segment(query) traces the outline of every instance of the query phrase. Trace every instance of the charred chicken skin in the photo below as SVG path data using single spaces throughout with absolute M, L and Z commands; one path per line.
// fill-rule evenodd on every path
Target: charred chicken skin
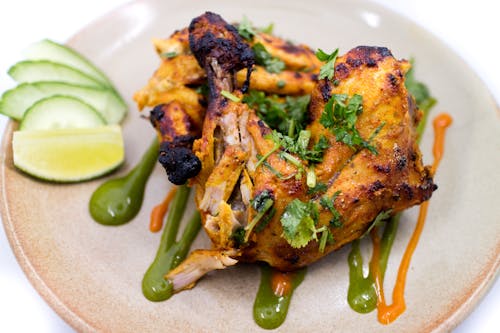
M 387 48 L 359 46 L 338 57 L 334 66 L 334 77 L 314 81 L 307 114 L 308 122 L 301 142 L 304 150 L 312 150 L 321 142 L 321 159 L 310 159 L 299 151 L 278 143 L 275 133 L 248 104 L 241 102 L 248 77 L 251 90 L 256 79 L 261 89 L 265 80 L 254 76 L 260 69 L 255 70 L 253 51 L 235 29 L 216 14 L 206 13 L 193 20 L 189 28 L 190 49 L 207 79 L 210 91 L 202 125 L 196 115 L 187 118 L 166 115 L 173 121 L 183 119 L 179 125 L 181 135 L 197 135 L 193 129 L 201 129 L 200 137 L 194 141 L 192 152 L 201 163 L 201 170 L 191 181 L 196 188 L 196 202 L 202 217 L 202 223 L 213 244 L 212 250 L 197 250 L 166 277 L 173 282 L 175 291 L 190 288 L 206 272 L 243 262 L 263 261 L 282 271 L 290 271 L 311 264 L 329 253 L 362 236 L 378 216 L 394 214 L 429 199 L 436 188 L 429 168 L 423 165 L 415 130 L 421 115 L 405 86 L 405 74 L 411 66 L 406 60 L 396 60 Z M 354 129 L 362 144 L 352 145 L 324 120 L 326 111 L 346 104 L 351 99 L 359 98 Z M 297 57 L 293 59 L 305 63 L 317 72 L 317 62 L 307 56 Z M 175 140 L 162 132 L 161 121 L 152 119 L 162 141 Z M 311 171 L 316 184 L 323 185 L 319 191 L 310 182 Z M 163 115 L 175 112 L 163 106 Z M 225 98 L 223 91 L 230 93 L 235 98 Z M 288 67 L 298 69 L 300 63 Z M 271 74 L 262 74 L 270 80 Z M 189 108 L 179 103 L 179 108 Z
M 207 73 L 198 62 L 190 47 L 188 28 L 174 32 L 168 39 L 154 39 L 155 50 L 161 59 L 160 66 L 144 88 L 135 93 L 134 98 L 140 110 L 146 107 L 154 107 L 150 115 L 150 119 L 158 134 L 161 145 L 160 162 L 164 167 L 171 182 L 178 185 L 183 184 L 199 172 L 201 164 L 194 155 L 189 153 L 194 139 L 200 137 L 208 99 L 203 93 L 207 78 Z M 262 65 L 243 67 L 236 72 L 234 85 L 242 89 L 249 76 L 248 69 L 252 69 L 250 79 L 250 85 L 253 89 L 269 93 L 293 96 L 310 94 L 321 65 L 310 48 L 304 45 L 294 45 L 280 38 L 258 31 L 253 41 L 241 40 L 241 44 L 249 48 L 257 44 L 263 45 L 270 54 L 284 63 L 285 69 L 277 73 L 268 72 Z M 286 85 L 279 84 L 286 81 Z

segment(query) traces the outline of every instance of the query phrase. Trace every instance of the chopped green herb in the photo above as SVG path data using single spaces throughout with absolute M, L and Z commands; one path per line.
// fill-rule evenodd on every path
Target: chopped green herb
M 316 203 L 312 201 L 307 202 L 303 202 L 298 199 L 295 199 L 288 204 L 280 220 L 283 228 L 283 233 L 282 235 L 293 248 L 300 248 L 305 246 L 312 240 L 318 240 L 318 234 L 322 234 L 319 242 L 319 251 L 323 253 L 327 243 L 332 243 L 334 240 L 330 230 L 328 226 L 316 227 L 319 216 L 318 207 Z
M 241 102 L 241 98 L 238 97 L 228 91 L 224 90 L 222 90 L 221 93 L 222 96 L 229 99 L 230 100 L 236 103 Z
M 264 190 L 256 196 L 250 201 L 250 203 L 253 209 L 258 212 L 261 212 L 263 209 L 267 200 L 274 200 L 272 195 L 270 191 L 266 190 Z
M 332 80 L 334 76 L 335 68 L 335 62 L 337 58 L 339 50 L 338 48 L 335 50 L 330 54 L 325 53 L 322 49 L 318 49 L 316 53 L 316 57 L 321 61 L 326 63 L 320 68 L 320 72 L 318 78 L 318 79 L 322 80 L 320 79 L 328 78 L 328 80 Z
M 252 41 L 257 32 L 256 31 L 253 27 L 251 22 L 250 22 L 246 16 L 243 16 L 243 18 L 239 24 L 238 27 L 238 32 L 242 38 L 243 38 L 249 41 Z
M 375 147 L 371 145 L 361 137 L 355 126 L 358 116 L 362 111 L 362 96 L 357 94 L 348 99 L 348 96 L 344 94 L 333 94 L 325 106 L 324 112 L 321 114 L 320 122 L 323 126 L 331 130 L 335 135 L 337 141 L 342 142 L 351 147 L 356 149 L 365 148 L 374 154 L 377 154 Z
M 314 163 L 321 162 L 322 160 L 324 150 L 328 147 L 327 143 L 327 139 L 323 136 L 321 136 L 318 142 L 314 145 L 312 149 L 308 149 L 309 142 L 311 134 L 309 130 L 303 130 L 299 132 L 297 139 L 294 139 L 289 136 L 281 134 L 280 132 L 274 130 L 268 137 L 281 147 L 287 152 L 291 153 L 296 154 L 302 159 Z
M 259 32 L 265 33 L 268 34 L 272 34 L 274 29 L 274 23 L 270 23 L 268 26 L 260 28 L 254 28 L 254 27 L 250 20 L 245 16 L 244 15 L 241 21 L 237 26 L 239 35 L 248 41 L 252 41 L 254 36 Z
M 319 252 L 323 253 L 327 243 L 330 244 L 334 242 L 334 239 L 330 229 L 325 226 L 317 230 L 324 229 L 322 232 L 319 244 Z
M 263 156 L 257 154 L 258 164 L 257 162 L 256 167 L 260 165 L 261 164 L 268 169 L 278 178 L 281 180 L 286 180 L 290 179 L 295 176 L 295 174 L 291 174 L 288 176 L 284 176 L 278 171 L 269 164 L 266 160 L 270 154 L 265 154 L 268 156 L 267 157 L 263 157 Z M 274 152 L 274 151 L 275 150 L 271 151 Z
M 279 149 L 281 147 L 277 144 L 275 144 L 275 146 L 267 153 L 263 156 L 256 156 L 258 157 L 258 161 L 255 166 L 255 169 L 260 166 L 260 164 L 264 163 L 270 155 Z
M 258 29 L 260 32 L 268 34 L 272 34 L 274 30 L 274 23 L 271 22 L 268 26 L 261 28 Z
M 328 188 L 326 184 L 318 182 L 315 184 L 317 185 L 312 188 L 309 188 L 307 192 L 307 195 L 314 195 L 320 193 L 326 192 Z
M 362 238 L 369 234 L 371 230 L 375 227 L 380 225 L 385 222 L 389 220 L 391 217 L 392 210 L 388 210 L 386 211 L 380 212 L 373 221 L 369 227 L 361 237 Z
M 276 85 L 278 89 L 282 89 L 286 86 L 286 82 L 283 80 L 279 80 Z
M 336 191 L 331 198 L 329 198 L 325 196 L 321 197 L 320 202 L 321 206 L 327 209 L 331 212 L 333 216 L 329 223 L 331 227 L 340 227 L 344 226 L 341 220 L 341 215 L 337 210 L 334 205 L 336 199 L 340 193 L 340 191 Z
M 233 231 L 233 232 L 230 237 L 236 244 L 236 247 L 239 247 L 245 243 L 245 234 L 246 232 L 244 228 L 242 227 L 240 227 Z
M 295 97 L 287 96 L 284 102 L 277 96 L 266 96 L 264 92 L 258 91 L 251 91 L 243 97 L 243 102 L 249 105 L 252 109 L 256 110 L 258 116 L 269 126 L 273 129 L 275 129 L 284 134 L 288 134 L 291 132 L 296 133 L 305 127 L 307 109 L 310 101 L 310 96 L 307 95 Z
M 200 94 L 206 97 L 209 95 L 209 88 L 207 84 L 203 84 L 196 88 L 196 93 Z
M 257 213 L 249 224 L 245 228 L 246 233 L 244 239 L 245 243 L 247 242 L 250 235 L 253 230 L 259 222 L 264 223 L 264 226 L 261 226 L 257 229 L 261 231 L 274 215 L 275 211 L 272 207 L 274 203 L 274 199 L 272 195 L 268 190 L 264 190 L 251 201 L 251 206 Z M 271 208 L 270 214 L 267 218 L 263 220 L 263 219 L 266 214 Z
M 179 54 L 176 52 L 165 52 L 160 55 L 161 58 L 166 59 L 170 59 L 175 57 Z
M 284 70 L 285 66 L 284 62 L 277 58 L 272 56 L 266 49 L 263 44 L 257 43 L 251 46 L 255 56 L 255 60 L 256 64 L 262 66 L 270 73 L 278 73 Z
M 316 175 L 313 167 L 310 167 L 307 172 L 306 185 L 307 183 L 308 188 L 315 188 L 316 184 Z
M 318 230 L 315 225 L 318 219 L 318 212 L 317 205 L 313 202 L 304 203 L 298 199 L 295 199 L 287 205 L 283 214 L 280 219 L 283 229 L 282 235 L 293 248 L 300 248 L 305 246 L 313 239 L 317 240 L 317 236 Z
M 254 229 L 256 233 L 258 233 L 262 231 L 268 224 L 274 216 L 276 212 L 276 210 L 274 206 L 273 206 L 262 218 L 258 224 L 256 225 Z

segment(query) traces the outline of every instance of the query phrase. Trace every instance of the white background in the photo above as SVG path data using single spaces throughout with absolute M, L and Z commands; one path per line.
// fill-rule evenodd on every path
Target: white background
M 500 99 L 500 22 L 498 1 L 492 0 L 459 1 L 445 0 L 375 0 L 415 21 L 435 34 L 461 55 L 489 86 L 498 103 Z M 29 44 L 44 38 L 50 38 L 60 42 L 64 41 L 94 19 L 127 1 L 121 0 L 89 0 L 83 1 L 49 0 L 40 1 L 16 0 L 0 2 L 0 93 L 13 85 L 5 73 L 9 67 L 19 59 L 20 51 Z M 29 283 L 16 262 L 2 229 L 0 233 L 0 332 L 51 332 L 60 333 L 73 331 L 40 297 Z M 496 281 L 489 293 L 474 311 L 455 331 L 459 333 L 470 332 L 500 332 L 500 282 Z M 4 130 L 6 118 L 0 115 L 0 135 Z

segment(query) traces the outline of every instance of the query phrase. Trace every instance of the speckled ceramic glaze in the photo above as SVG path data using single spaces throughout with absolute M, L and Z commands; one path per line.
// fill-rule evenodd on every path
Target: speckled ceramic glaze
M 158 59 L 151 44 L 152 37 L 166 37 L 173 31 L 188 25 L 191 19 L 207 10 L 218 12 L 230 21 L 240 20 L 245 15 L 260 27 L 274 21 L 276 34 L 329 51 L 339 46 L 342 53 L 358 45 L 388 46 L 398 58 L 415 58 L 417 62 L 416 76 L 427 83 L 439 102 L 430 117 L 441 111 L 449 112 L 455 118 L 447 138 L 445 157 L 435 178 L 439 188 L 433 195 L 426 225 L 409 269 L 406 292 L 407 311 L 393 324 L 385 326 L 378 323 L 375 312 L 364 315 L 351 311 L 346 300 L 348 282 L 347 247 L 311 266 L 305 279 L 294 295 L 288 316 L 280 331 L 397 332 L 448 331 L 462 320 L 483 295 L 494 278 L 500 263 L 500 212 L 498 201 L 500 154 L 500 116 L 492 98 L 484 85 L 462 60 L 431 35 L 406 19 L 366 1 L 195 1 L 134 1 L 96 21 L 70 40 L 69 44 L 89 57 L 109 75 L 130 105 L 130 113 L 124 123 L 127 162 L 117 174 L 124 174 L 136 163 L 154 136 L 148 121 L 141 119 L 131 98 L 134 92 L 143 86 L 158 65 Z M 146 300 L 141 293 L 141 278 L 154 256 L 160 235 L 148 232 L 149 210 L 164 197 L 170 186 L 161 168 L 157 167 L 148 184 L 142 211 L 131 223 L 118 227 L 106 227 L 93 222 L 88 212 L 88 201 L 92 192 L 104 179 L 73 185 L 60 185 L 40 182 L 18 172 L 12 164 L 11 137 L 16 125 L 12 122 L 6 130 L 1 151 L 1 207 L 5 230 L 18 260 L 34 286 L 59 314 L 79 331 L 122 332 L 195 331 L 240 332 L 261 331 L 252 319 L 252 306 L 259 282 L 259 269 L 252 265 L 242 265 L 210 274 L 193 289 L 182 293 L 165 302 L 153 303 Z M 415 223 L 417 210 L 413 209 L 404 214 L 389 263 L 385 288 L 392 290 L 398 264 Z M 432 130 L 428 127 L 422 142 L 425 162 L 431 163 Z M 208 239 L 202 232 L 193 246 L 209 247 Z M 368 253 L 370 247 L 364 244 L 363 252 Z

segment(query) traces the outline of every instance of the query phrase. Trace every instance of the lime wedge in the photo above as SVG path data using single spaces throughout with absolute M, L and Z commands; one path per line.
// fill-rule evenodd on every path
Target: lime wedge
M 121 128 L 117 125 L 111 125 L 94 128 L 81 128 L 46 130 L 35 130 L 15 131 L 13 137 L 13 160 L 16 167 L 35 177 L 49 181 L 68 182 L 73 182 L 91 179 L 107 173 L 119 166 L 124 161 L 124 148 Z

